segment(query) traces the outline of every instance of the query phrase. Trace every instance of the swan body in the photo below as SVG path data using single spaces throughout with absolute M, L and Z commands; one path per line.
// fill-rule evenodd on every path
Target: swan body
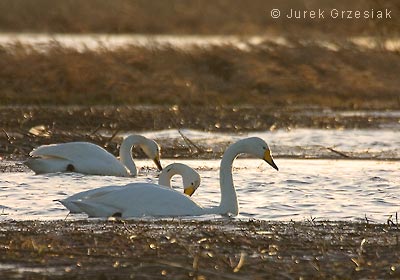
M 37 174 L 60 172 L 76 172 L 85 174 L 98 175 L 121 176 L 119 177 L 133 176 L 137 176 L 137 169 L 132 157 L 132 150 L 133 146 L 139 146 L 149 158 L 153 160 L 160 171 L 162 168 L 160 162 L 160 149 L 156 142 L 152 140 L 139 135 L 130 135 L 123 140 L 120 149 L 120 160 L 119 160 L 100 146 L 87 142 L 74 142 L 46 145 L 41 146 L 33 150 L 30 154 L 30 158 L 23 163 Z
M 203 214 L 203 208 L 192 200 L 187 196 L 174 190 L 156 184 L 142 183 L 133 183 L 127 185 L 119 190 L 113 191 L 98 197 L 75 201 L 71 201 L 91 217 L 100 217 L 121 216 L 122 218 L 151 216 L 176 216 L 199 215 Z
M 228 147 L 225 152 L 221 162 L 220 175 L 221 200 L 219 205 L 214 207 L 204 207 L 200 205 L 188 196 L 169 188 L 165 188 L 157 184 L 137 183 L 129 184 L 123 188 L 95 197 L 72 202 L 82 209 L 86 213 L 91 217 L 99 217 L 120 216 L 123 218 L 147 216 L 195 216 L 208 214 L 235 215 L 239 214 L 239 207 L 237 199 L 237 195 L 233 184 L 232 171 L 232 165 L 234 160 L 239 154 L 244 153 L 252 155 L 264 160 L 274 168 L 279 170 L 272 158 L 269 147 L 265 141 L 257 137 L 253 137 L 240 140 Z
M 178 175 L 182 176 L 182 180 L 184 189 L 184 193 L 191 196 L 200 185 L 200 176 L 195 170 L 188 166 L 184 164 L 178 163 L 172 163 L 163 169 L 159 177 L 159 185 L 172 188 L 171 184 L 171 180 L 174 175 Z M 112 192 L 121 190 L 124 188 L 129 187 L 129 185 L 125 186 L 108 186 L 89 190 L 78 193 L 71 196 L 65 199 L 58 201 L 62 204 L 68 209 L 70 210 L 70 213 L 78 213 L 85 212 L 75 203 L 71 203 L 74 201 L 93 199 Z

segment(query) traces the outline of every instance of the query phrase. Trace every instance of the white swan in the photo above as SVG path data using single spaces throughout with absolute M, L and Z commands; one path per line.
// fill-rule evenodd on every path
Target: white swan
M 200 176 L 195 170 L 188 166 L 184 164 L 178 163 L 172 163 L 163 169 L 159 177 L 159 185 L 160 185 L 172 188 L 171 184 L 171 180 L 174 175 L 179 175 L 182 177 L 182 181 L 184 189 L 184 193 L 190 196 L 194 193 L 199 186 L 201 181 Z M 81 192 L 73 195 L 67 198 L 62 200 L 57 200 L 62 204 L 72 213 L 80 213 L 84 211 L 71 201 L 83 200 L 100 196 L 113 191 L 120 190 L 127 186 L 107 186 L 102 188 L 93 189 Z
M 59 172 L 75 172 L 94 175 L 127 176 L 137 176 L 137 169 L 132 157 L 132 150 L 133 146 L 139 146 L 148 157 L 154 161 L 160 171 L 162 168 L 160 162 L 160 148 L 156 142 L 140 135 L 129 135 L 123 141 L 120 148 L 120 160 L 119 160 L 100 146 L 87 142 L 73 142 L 40 146 L 32 151 L 29 159 L 23 163 L 37 174 Z
M 233 184 L 232 171 L 232 164 L 234 160 L 239 154 L 244 153 L 252 155 L 264 160 L 277 170 L 279 169 L 274 162 L 267 143 L 261 139 L 256 137 L 252 137 L 238 141 L 230 146 L 225 152 L 221 162 L 220 175 L 221 203 L 218 206 L 207 208 L 198 204 L 189 197 L 172 189 L 165 188 L 155 184 L 137 183 L 128 185 L 122 189 L 113 191 L 103 195 L 79 201 L 72 201 L 91 217 L 99 217 L 120 216 L 124 218 L 132 217 L 151 216 L 194 216 L 207 214 L 236 215 L 239 213 L 239 209 L 236 192 Z

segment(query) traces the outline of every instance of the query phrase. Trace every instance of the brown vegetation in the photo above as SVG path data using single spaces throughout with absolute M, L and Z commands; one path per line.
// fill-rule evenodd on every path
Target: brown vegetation
M 89 105 L 153 104 L 172 105 L 239 105 L 292 106 L 311 105 L 323 107 L 339 108 L 396 109 L 400 108 L 400 81 L 397 75 L 400 71 L 400 57 L 398 53 L 376 50 L 360 50 L 350 45 L 335 51 L 314 45 L 302 45 L 294 41 L 295 47 L 280 46 L 267 42 L 248 51 L 244 51 L 229 45 L 204 49 L 196 48 L 184 51 L 171 48 L 145 48 L 132 46 L 117 50 L 88 51 L 80 52 L 55 45 L 47 52 L 39 52 L 26 46 L 15 45 L 13 50 L 0 49 L 0 102 L 5 105 L 44 104 L 66 105 L 70 104 Z
M 304 0 L 288 1 L 274 0 L 270 1 L 260 0 L 245 1 L 239 0 L 213 0 L 191 1 L 169 0 L 116 0 L 112 1 L 98 0 L 61 0 L 57 1 L 47 0 L 1 0 L 0 5 L 0 32 L 7 32 L 92 33 L 133 33 L 156 34 L 263 34 L 268 33 L 283 35 L 317 36 L 326 35 L 340 36 L 365 35 L 399 35 L 400 6 L 397 1 L 369 0 L 343 1 L 326 0 L 322 1 L 308 1 Z M 321 20 L 310 19 L 292 20 L 282 17 L 278 20 L 272 19 L 269 12 L 274 8 L 280 8 L 283 14 L 288 12 L 290 8 L 301 10 L 335 9 L 342 10 L 383 10 L 387 8 L 392 9 L 392 19 L 384 20 L 337 19 L 333 20 L 328 18 Z
M 15 222 L 2 222 L 0 236 L 0 277 L 18 279 L 119 279 L 132 277 L 143 279 L 248 279 L 300 279 L 384 279 L 400 277 L 400 256 L 399 231 L 396 224 L 376 225 L 365 223 L 331 222 L 318 222 L 314 220 L 284 223 L 260 221 L 249 221 L 245 222 L 228 220 L 200 221 L 163 220 L 156 222 L 135 220 L 108 222 L 97 221 Z

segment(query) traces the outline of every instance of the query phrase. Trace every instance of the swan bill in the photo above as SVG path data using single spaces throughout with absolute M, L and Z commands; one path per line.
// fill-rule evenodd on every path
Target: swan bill
M 189 196 L 192 196 L 196 189 L 192 186 L 189 187 L 185 188 L 184 189 L 184 193 Z
M 163 171 L 161 170 L 163 169 L 160 161 L 159 156 L 156 156 L 153 160 L 153 161 L 156 165 L 159 171 Z
M 279 169 L 275 163 L 273 159 L 269 150 L 266 150 L 264 154 L 264 158 L 263 159 L 272 167 L 278 171 L 279 171 Z

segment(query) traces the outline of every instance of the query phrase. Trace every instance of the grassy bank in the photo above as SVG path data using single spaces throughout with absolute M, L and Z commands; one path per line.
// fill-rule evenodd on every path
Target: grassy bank
M 327 35 L 331 36 L 388 35 L 399 35 L 400 7 L 397 1 L 370 0 L 344 1 L 307 1 L 303 0 L 287 1 L 274 0 L 270 1 L 258 0 L 247 1 L 235 0 L 207 0 L 203 1 L 157 0 L 146 1 L 142 0 L 117 0 L 113 1 L 95 0 L 80 1 L 76 0 L 62 0 L 58 1 L 44 0 L 31 1 L 27 0 L 1 0 L 0 5 L 0 32 L 98 33 L 133 33 L 156 34 L 241 34 L 245 35 L 270 33 L 284 35 L 298 34 L 305 37 Z M 354 10 L 366 11 L 392 9 L 391 19 L 332 19 L 328 17 L 329 10 L 334 8 L 340 11 Z M 282 15 L 288 13 L 290 9 L 301 10 L 326 10 L 325 19 L 288 19 L 283 16 L 279 19 L 272 19 L 270 12 L 272 8 L 278 8 L 282 11 Z
M 365 223 L 337 222 L 318 222 L 314 221 L 282 223 L 259 221 L 240 222 L 227 220 L 207 221 L 192 221 L 166 220 L 155 223 L 150 221 L 102 222 L 89 221 L 23 222 L 1 222 L 0 241 L 0 274 L 1 278 L 26 279 L 115 279 L 132 277 L 143 279 L 264 279 L 269 278 L 292 279 L 358 279 L 362 278 L 385 279 L 400 277 L 399 232 L 396 225 L 376 225 Z
M 117 50 L 88 51 L 80 52 L 55 45 L 47 52 L 40 52 L 19 44 L 7 49 L 0 50 L 0 102 L 4 105 L 35 104 L 45 104 L 66 105 L 70 104 L 89 105 L 153 104 L 172 105 L 260 105 L 280 107 L 285 106 L 314 106 L 353 109 L 400 109 L 400 81 L 397 76 L 400 71 L 400 57 L 398 53 L 378 50 L 363 50 L 350 45 L 335 51 L 312 44 L 302 45 L 293 40 L 294 48 L 266 42 L 246 52 L 229 45 L 204 49 L 196 48 L 185 51 L 171 48 L 145 48 L 132 46 Z

